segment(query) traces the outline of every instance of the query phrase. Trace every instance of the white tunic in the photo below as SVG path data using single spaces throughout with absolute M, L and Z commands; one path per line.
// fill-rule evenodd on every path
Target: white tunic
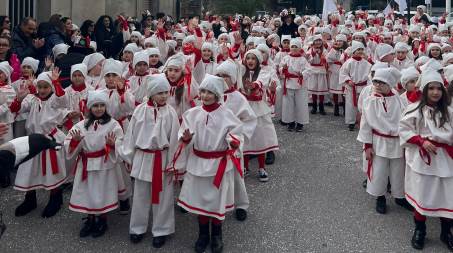
M 328 75 L 329 85 L 329 89 L 330 93 L 337 94 L 343 94 L 343 87 L 339 81 L 339 72 L 343 62 L 341 61 L 342 55 L 341 51 L 332 48 L 328 53 L 326 57 L 327 63 L 329 64 Z
M 3 123 L 12 124 L 14 121 L 14 114 L 10 111 L 9 107 L 13 101 L 16 95 L 16 93 L 12 86 L 8 84 L 5 85 L 0 87 L 0 122 Z M 11 140 L 13 138 L 12 129 L 13 128 L 10 128 L 7 134 L 1 138 L 0 139 L 0 144 L 7 141 Z
M 128 79 L 129 81 L 130 91 L 135 98 L 135 105 L 139 105 L 143 102 L 147 95 L 147 86 L 146 82 L 147 78 L 151 78 L 148 76 L 141 76 L 133 75 Z

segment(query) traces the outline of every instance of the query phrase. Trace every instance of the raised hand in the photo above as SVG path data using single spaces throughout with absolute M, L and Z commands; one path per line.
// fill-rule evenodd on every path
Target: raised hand
M 51 76 L 51 80 L 54 81 L 58 80 L 60 76 L 61 72 L 59 68 L 57 67 L 55 67 L 52 71 Z
M 114 133 L 112 132 L 111 132 L 105 137 L 106 143 L 106 144 L 110 146 L 114 146 L 115 145 L 116 137 Z
M 84 138 L 81 134 L 81 131 L 76 129 L 74 129 L 70 131 L 70 133 L 72 137 L 73 140 L 74 138 L 74 140 L 79 142 L 80 141 Z

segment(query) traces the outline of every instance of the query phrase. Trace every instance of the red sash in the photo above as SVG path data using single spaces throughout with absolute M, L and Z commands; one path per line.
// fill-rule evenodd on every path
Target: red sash
M 161 193 L 163 189 L 162 168 L 162 151 L 160 150 L 140 149 L 142 152 L 150 154 L 154 154 L 153 168 L 152 181 L 152 190 L 151 194 L 152 198 L 151 204 L 159 204 L 159 197 L 160 191 Z
M 396 136 L 382 133 L 374 129 L 372 129 L 372 134 L 382 137 L 387 138 L 399 138 L 399 136 Z M 368 164 L 367 173 L 368 178 L 371 182 L 372 176 L 372 159 L 370 160 L 368 160 Z
M 298 82 L 301 87 L 303 83 L 303 77 L 302 75 L 298 75 L 290 73 L 289 73 L 287 69 L 284 69 L 283 72 L 284 76 L 285 76 L 283 88 L 284 88 L 283 93 L 283 95 L 286 95 L 287 93 L 287 89 L 286 84 L 288 79 L 298 79 Z
M 107 159 L 108 154 L 106 150 L 107 149 L 103 149 L 98 151 L 86 153 L 82 151 L 77 158 L 75 166 L 79 163 L 80 160 L 82 160 L 82 181 L 84 181 L 86 180 L 88 175 L 87 168 L 87 163 L 89 158 L 94 158 L 105 157 L 104 163 Z
M 49 149 L 41 152 L 41 163 L 42 175 L 45 176 L 46 174 L 47 164 L 47 160 L 46 153 L 49 152 L 50 159 L 51 165 L 52 174 L 54 175 L 58 173 L 59 173 L 58 163 L 56 150 L 54 149 Z M 49 136 L 54 136 L 57 132 L 57 128 L 54 128 L 49 134 Z
M 449 156 L 453 159 L 453 146 L 443 143 L 438 142 L 431 140 L 427 140 L 437 147 L 442 148 L 446 151 Z M 420 147 L 419 151 L 420 155 L 425 163 L 429 166 L 431 165 L 431 158 L 430 154 L 426 150 L 421 147 Z
M 369 82 L 365 81 L 361 81 L 363 82 L 353 83 L 352 88 L 353 103 L 354 107 L 358 108 L 357 107 L 358 100 L 356 88 L 358 86 L 364 86 Z

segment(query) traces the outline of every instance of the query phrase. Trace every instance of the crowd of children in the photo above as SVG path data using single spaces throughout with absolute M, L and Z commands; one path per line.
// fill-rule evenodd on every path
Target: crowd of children
M 80 237 L 104 235 L 108 227 L 107 214 L 118 208 L 123 215 L 131 212 L 129 231 L 131 242 L 139 243 L 147 230 L 151 208 L 153 247 L 161 248 L 169 235 L 175 233 L 174 202 L 184 211 L 198 215 L 199 236 L 195 244 L 195 252 L 204 252 L 209 245 L 213 252 L 223 252 L 222 226 L 226 213 L 235 210 L 236 219 L 243 221 L 247 218 L 248 199 L 244 177 L 250 169 L 249 160 L 255 156 L 258 161 L 258 178 L 263 182 L 270 180 L 265 164 L 272 164 L 279 146 L 273 118 L 292 132 L 303 132 L 311 114 L 326 115 L 325 104 L 332 103 L 334 116 L 340 116 L 341 106 L 347 128 L 352 131 L 359 125 L 357 140 L 363 144 L 363 169 L 367 179 L 365 184 L 367 192 L 376 198 L 376 212 L 387 213 L 386 194 L 390 191 L 397 204 L 413 212 L 415 225 L 412 246 L 418 250 L 424 247 L 427 216 L 440 217 L 442 229 L 440 239 L 453 251 L 453 199 L 450 195 L 453 190 L 453 55 L 451 51 L 453 23 L 441 23 L 437 26 L 424 22 L 424 6 L 419 6 L 416 18 L 409 24 L 404 18 L 359 12 L 345 16 L 342 10 L 330 14 L 328 23 L 315 16 L 296 16 L 285 11 L 279 17 L 257 20 L 252 24 L 247 39 L 240 33 L 241 23 L 236 21 L 226 24 L 219 20 L 199 21 L 193 17 L 185 27 L 178 23 L 170 31 L 162 19 L 156 22 L 156 32 L 145 36 L 137 31 L 132 32 L 122 52 L 121 60 L 107 59 L 100 53 L 88 54 L 82 63 L 72 65 L 70 73 L 71 86 L 62 88 L 59 68 L 53 67 L 38 74 L 39 61 L 28 56 L 21 62 L 21 78 L 11 81 L 13 69 L 7 61 L 0 62 L 0 121 L 9 131 L 0 138 L 6 151 L 2 153 L 1 161 L 9 162 L 11 167 L 18 166 L 13 188 L 25 193 L 24 201 L 15 209 L 15 216 L 24 216 L 37 207 L 36 190 L 45 188 L 49 193 L 48 203 L 42 212 L 42 217 L 53 217 L 63 205 L 62 185 L 73 184 L 68 209 L 88 215 L 80 230 Z M 41 152 L 26 155 L 14 139 L 26 136 L 43 136 L 63 146 L 50 145 Z M 277 35 L 278 26 L 298 24 L 297 34 Z M 67 54 L 68 46 L 60 44 L 53 49 L 55 59 Z M 222 33 L 215 38 L 212 26 L 222 25 Z M 2 186 L 9 185 L 9 176 L 2 172 Z M 175 186 L 180 186 L 180 193 L 175 197 Z

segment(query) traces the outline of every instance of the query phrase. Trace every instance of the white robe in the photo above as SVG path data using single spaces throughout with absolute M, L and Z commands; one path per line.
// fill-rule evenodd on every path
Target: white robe
M 0 138 L 0 144 L 1 144 L 13 139 L 12 123 L 14 122 L 14 114 L 12 113 L 11 112 L 9 107 L 14 100 L 16 93 L 12 86 L 8 84 L 4 86 L 0 87 L 0 123 L 6 123 L 8 127 L 8 131 L 5 135 Z
M 342 54 L 339 50 L 331 49 L 328 53 L 326 57 L 327 62 L 329 65 L 328 74 L 329 88 L 329 92 L 333 94 L 343 94 L 343 86 L 339 81 L 339 72 L 341 67 L 343 63 L 341 60 L 342 56 Z

